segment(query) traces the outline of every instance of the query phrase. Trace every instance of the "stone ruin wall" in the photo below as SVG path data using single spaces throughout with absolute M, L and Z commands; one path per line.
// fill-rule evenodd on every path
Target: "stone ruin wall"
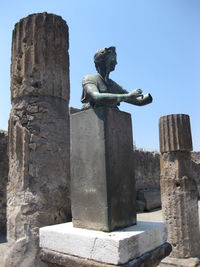
M 0 130 L 0 236 L 5 235 L 6 231 L 6 191 L 8 176 L 8 163 L 7 148 L 8 136 L 7 132 Z
M 132 152 L 135 160 L 135 172 L 136 186 L 137 190 L 150 189 L 160 189 L 160 153 L 156 152 L 152 152 L 140 150 L 136 150 Z M 199 178 L 195 181 L 200 185 L 200 152 L 191 152 L 192 166 L 195 173 L 196 173 L 198 177 Z M 200 186 L 199 187 L 199 196 L 200 194 Z
M 149 211 L 153 209 L 159 208 L 161 207 L 160 184 L 160 170 L 159 153 L 157 152 L 150 152 L 142 150 L 134 150 L 133 152 L 133 156 L 135 164 L 135 173 L 136 189 L 137 193 L 136 198 L 136 204 L 137 210 L 138 212 Z
M 135 172 L 136 186 L 137 190 L 153 188 L 159 189 L 160 187 L 160 170 L 159 153 L 157 152 L 151 152 L 140 150 L 135 150 L 134 152 L 133 150 L 133 155 L 135 162 Z

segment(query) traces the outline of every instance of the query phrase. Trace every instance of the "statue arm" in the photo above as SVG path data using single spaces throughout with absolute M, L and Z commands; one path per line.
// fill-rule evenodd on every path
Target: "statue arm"
M 124 94 L 120 94 L 104 93 L 100 93 L 98 89 L 95 84 L 91 83 L 88 83 L 84 85 L 84 89 L 86 93 L 87 97 L 95 103 L 99 105 L 104 104 L 111 104 L 115 105 L 121 103 L 119 102 L 124 101 L 128 100 L 129 96 L 129 94 L 128 93 Z
M 97 87 L 96 83 L 92 81 L 84 81 L 83 86 L 83 92 L 82 103 L 83 101 L 84 103 L 86 98 L 90 103 L 90 101 L 97 104 L 98 105 L 118 105 L 119 103 L 123 101 L 134 105 L 141 106 L 148 104 L 152 102 L 152 98 L 150 94 L 142 95 L 142 90 L 140 89 L 135 89 L 130 92 L 127 91 L 113 81 L 112 82 L 113 93 L 107 93 L 99 92 L 99 90 Z
M 153 100 L 151 95 L 149 94 L 142 95 L 142 90 L 138 88 L 139 89 L 133 89 L 130 93 L 121 86 L 112 80 L 109 81 L 112 83 L 112 87 L 114 88 L 115 92 L 116 92 L 120 94 L 126 94 L 126 98 L 121 101 L 123 101 L 127 103 L 139 106 L 142 106 L 151 103 L 152 101 Z
M 126 98 L 121 101 L 123 101 L 127 103 L 139 106 L 142 106 L 148 104 L 152 102 L 152 98 L 150 94 L 143 95 L 142 92 L 142 90 L 138 88 L 139 89 L 134 89 L 130 92 L 129 92 L 126 90 L 120 85 L 115 82 L 116 81 L 110 80 L 110 82 L 114 92 L 117 93 L 122 94 L 126 94 Z

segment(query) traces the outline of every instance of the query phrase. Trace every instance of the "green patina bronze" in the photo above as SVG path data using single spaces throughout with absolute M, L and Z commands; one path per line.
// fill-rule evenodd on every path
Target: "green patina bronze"
M 115 82 L 109 78 L 110 72 L 114 70 L 117 63 L 117 58 L 116 51 L 115 47 L 110 47 L 108 48 L 104 48 L 100 49 L 95 53 L 94 57 L 94 61 L 96 69 L 98 73 L 93 75 L 89 75 L 85 76 L 82 82 L 83 89 L 81 101 L 84 105 L 85 108 L 90 107 L 107 106 L 112 107 L 116 107 L 120 105 L 120 102 L 126 102 L 134 105 L 141 106 L 151 103 L 153 99 L 150 93 L 143 95 L 141 89 L 135 89 L 130 92 L 127 91 Z

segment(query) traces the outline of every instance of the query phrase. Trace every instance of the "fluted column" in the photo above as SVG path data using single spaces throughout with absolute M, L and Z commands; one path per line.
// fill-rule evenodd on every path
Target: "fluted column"
M 69 61 L 68 50 L 69 46 L 68 39 L 68 28 L 65 21 L 61 17 L 51 14 L 43 13 L 41 14 L 34 14 L 20 20 L 14 27 L 12 39 L 12 53 L 11 76 L 11 100 L 13 101 L 22 97 L 29 96 L 49 96 L 61 98 L 68 103 L 69 99 Z
M 191 163 L 190 151 L 192 151 L 192 142 L 189 115 L 178 114 L 176 115 L 170 115 L 161 117 L 159 122 L 160 138 L 160 146 L 161 156 L 160 160 L 161 170 L 161 186 L 162 208 L 163 214 L 168 227 L 168 240 L 171 244 L 173 249 L 170 256 L 176 258 L 184 258 L 195 257 L 199 255 L 200 247 L 199 219 L 198 214 L 198 197 L 196 184 L 193 178 Z
M 68 28 L 65 21 L 61 17 L 51 14 L 43 13 L 28 16 L 17 23 L 13 32 L 12 47 L 11 82 L 11 95 L 12 107 L 9 122 L 9 159 L 10 163 L 9 174 L 7 210 L 8 218 L 7 222 L 9 249 L 6 261 L 6 266 L 35 267 L 42 266 L 38 256 L 39 244 L 38 235 L 39 227 L 68 221 L 70 217 L 69 182 L 69 172 L 70 168 L 69 155 L 69 113 L 68 109 L 69 95 L 69 67 L 68 44 Z
M 184 114 L 172 114 L 174 115 L 169 115 L 161 117 L 160 120 L 159 124 L 160 136 L 160 149 L 161 153 L 177 151 L 188 151 L 188 152 L 192 151 L 192 142 L 190 124 L 189 116 Z

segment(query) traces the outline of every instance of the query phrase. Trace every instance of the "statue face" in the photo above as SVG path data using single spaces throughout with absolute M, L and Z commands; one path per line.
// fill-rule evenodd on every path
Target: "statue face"
M 106 68 L 108 71 L 112 71 L 114 70 L 117 63 L 117 56 L 115 52 L 111 52 L 107 57 L 105 62 Z

